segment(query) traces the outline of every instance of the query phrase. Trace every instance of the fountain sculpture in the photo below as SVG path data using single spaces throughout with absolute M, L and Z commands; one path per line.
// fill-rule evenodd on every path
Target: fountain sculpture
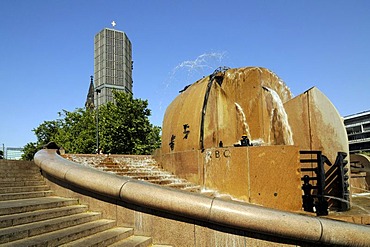
M 327 214 L 327 208 L 343 210 L 349 209 L 349 192 L 346 167 L 348 148 L 346 132 L 342 119 L 333 105 L 324 94 L 314 87 L 293 98 L 289 89 L 279 77 L 268 69 L 257 67 L 250 67 L 234 69 L 224 67 L 218 69 L 211 75 L 197 81 L 183 90 L 167 108 L 163 121 L 162 146 L 157 158 L 161 165 L 166 169 L 197 184 L 229 194 L 236 199 L 269 207 L 293 211 L 302 210 L 302 197 L 307 211 L 316 211 L 322 215 Z M 338 202 L 327 198 L 339 198 Z M 302 178 L 306 175 L 306 181 Z
M 89 203 L 89 209 L 102 211 L 104 217 L 117 220 L 117 225 L 135 228 L 134 233 L 153 237 L 153 243 L 164 243 L 176 246 L 265 246 L 298 245 L 369 246 L 370 240 L 369 228 L 359 224 L 370 224 L 370 218 L 366 208 L 356 206 L 359 201 L 368 199 L 368 197 L 350 199 L 349 185 L 362 189 L 362 184 L 349 181 L 348 143 L 343 121 L 330 101 L 316 88 L 312 88 L 294 98 L 285 84 L 272 72 L 263 68 L 250 67 L 237 69 L 220 68 L 211 75 L 200 80 L 185 88 L 168 107 L 163 122 L 162 147 L 152 156 L 92 155 L 69 155 L 70 161 L 56 154 L 57 149 L 43 149 L 36 153 L 35 160 L 50 187 L 59 194 L 77 198 L 81 203 Z M 353 157 L 356 166 L 353 170 L 361 173 L 370 169 L 370 161 L 364 157 Z M 330 212 L 329 217 L 312 217 L 313 213 L 326 216 Z M 332 212 L 348 210 L 351 204 L 354 208 L 348 212 Z M 354 215 L 355 208 L 363 210 Z M 172 183 L 173 179 L 180 180 L 176 185 Z M 351 223 L 328 219 L 340 219 Z

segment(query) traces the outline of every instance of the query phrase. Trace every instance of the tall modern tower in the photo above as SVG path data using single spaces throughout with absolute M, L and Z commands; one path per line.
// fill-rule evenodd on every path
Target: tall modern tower
M 132 85 L 133 87 L 132 74 L 133 65 L 132 58 L 132 50 L 131 43 L 127 36 L 124 32 L 112 29 L 106 28 L 95 35 L 94 44 L 94 70 L 95 90 L 97 97 L 95 100 L 95 105 L 101 105 L 114 100 L 113 97 L 112 91 L 115 90 L 127 92 L 132 94 Z

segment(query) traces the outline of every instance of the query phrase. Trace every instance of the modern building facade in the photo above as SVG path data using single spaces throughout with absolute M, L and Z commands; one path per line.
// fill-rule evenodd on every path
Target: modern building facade
M 111 101 L 113 101 L 113 90 L 123 91 L 132 94 L 132 85 L 133 87 L 132 74 L 133 65 L 132 58 L 132 48 L 131 43 L 127 36 L 124 32 L 112 29 L 106 28 L 95 35 L 94 44 L 94 78 L 95 96 L 95 105 L 101 105 Z
M 12 160 L 20 160 L 24 152 L 23 153 L 23 148 L 9 147 L 8 146 L 5 150 L 4 157 L 5 159 Z
M 347 131 L 349 146 L 350 153 L 370 152 L 370 111 L 362 112 L 344 117 L 344 123 Z

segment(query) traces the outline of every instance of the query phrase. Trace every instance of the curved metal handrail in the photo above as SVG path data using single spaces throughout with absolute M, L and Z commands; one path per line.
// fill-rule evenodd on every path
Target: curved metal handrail
M 143 207 L 186 217 L 193 220 L 206 222 L 236 229 L 284 238 L 297 241 L 310 243 L 349 246 L 370 246 L 370 227 L 334 220 L 292 213 L 234 201 L 226 201 L 219 198 L 213 198 L 189 192 L 164 187 L 104 172 L 69 161 L 56 154 L 56 150 L 44 149 L 35 154 L 34 161 L 44 172 L 65 182 L 92 192 Z

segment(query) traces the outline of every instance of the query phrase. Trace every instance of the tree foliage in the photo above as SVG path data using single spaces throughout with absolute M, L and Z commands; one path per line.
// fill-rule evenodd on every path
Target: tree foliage
M 64 118 L 60 121 L 60 126 L 57 131 L 57 132 L 52 141 L 53 141 L 65 149 L 68 153 L 82 153 L 86 154 L 93 153 L 96 147 L 95 142 L 96 129 L 95 124 L 95 113 L 81 108 L 71 112 L 64 110 L 59 115 Z
M 37 142 L 31 142 L 26 144 L 23 148 L 23 152 L 22 159 L 25 160 L 32 160 L 35 153 L 39 150 L 45 145 L 49 142 L 54 140 L 55 135 L 57 134 L 58 130 L 60 127 L 60 119 L 56 120 L 48 121 L 45 121 L 36 128 L 32 130 L 35 134 L 37 139 Z
M 36 144 L 38 143 L 32 142 L 28 142 L 23 148 L 22 160 L 33 160 L 33 157 L 34 155 L 42 146 L 41 147 Z
M 21 159 L 31 160 L 36 152 L 49 142 L 53 141 L 65 149 L 66 153 L 95 153 L 97 148 L 96 143 L 96 118 L 98 113 L 99 125 L 99 147 L 104 153 L 121 154 L 151 154 L 155 149 L 160 147 L 160 127 L 152 125 L 149 120 L 151 112 L 148 108 L 148 104 L 147 100 L 135 99 L 131 95 L 122 92 L 114 91 L 114 102 L 110 102 L 99 107 L 98 112 L 84 109 L 80 108 L 72 112 L 64 110 L 60 113 L 58 120 L 45 121 L 33 130 L 37 138 L 37 143 L 28 143 L 24 148 L 24 153 Z
M 160 142 L 159 127 L 153 126 L 150 122 L 148 117 L 150 116 L 151 112 L 148 108 L 148 103 L 146 100 L 134 99 L 131 94 L 127 94 L 114 91 L 115 103 L 111 102 L 108 103 L 99 108 L 99 137 L 101 141 L 101 145 L 100 146 L 103 152 L 111 153 L 150 154 L 154 149 L 159 147 Z

